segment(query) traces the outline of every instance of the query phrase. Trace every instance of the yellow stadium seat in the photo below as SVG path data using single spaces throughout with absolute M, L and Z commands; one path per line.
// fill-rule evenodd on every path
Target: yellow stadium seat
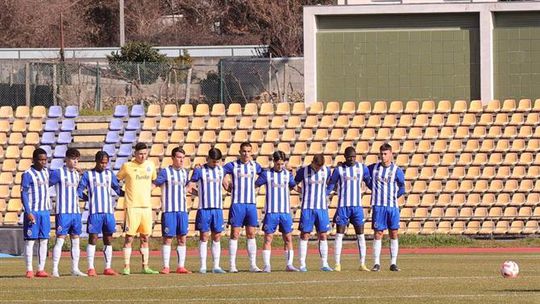
M 243 116 L 257 116 L 258 112 L 258 108 L 257 104 L 253 103 L 247 103 L 244 108 Z
M 159 119 L 158 130 L 162 130 L 169 131 L 173 129 L 174 123 L 173 119 L 169 117 L 162 117 Z
M 300 141 L 311 141 L 313 138 L 313 131 L 310 129 L 302 129 L 299 134 L 297 140 Z
M 188 132 L 185 138 L 185 142 L 188 143 L 199 143 L 200 141 L 200 135 L 199 131 L 188 131 Z
M 412 127 L 414 122 L 413 115 L 409 114 L 403 114 L 401 115 L 400 116 L 398 126 L 401 127 L 407 128 Z M 418 116 L 417 114 L 416 116 Z
M 365 124 L 366 124 L 365 117 L 366 116 L 360 115 L 355 115 L 352 119 L 352 121 L 350 125 L 351 128 L 364 128 Z
M 225 116 L 226 112 L 225 105 L 221 103 L 217 103 L 212 106 L 212 107 L 210 115 L 214 117 L 220 117 Z
M 237 103 L 230 103 L 227 109 L 227 116 L 232 117 L 236 117 L 242 115 L 242 109 L 241 104 Z
M 423 136 L 424 140 L 425 139 L 435 140 L 439 138 L 450 139 L 453 134 L 453 130 L 446 129 L 445 131 L 447 131 L 444 133 L 440 132 L 438 128 L 436 127 L 427 127 L 429 128 L 425 128 Z M 440 136 L 445 135 L 445 138 Z
M 161 109 L 160 105 L 156 104 L 150 104 L 148 107 L 146 114 L 147 117 L 156 117 L 161 116 Z
M 359 103 L 356 112 L 358 114 L 370 114 L 371 112 L 371 107 L 372 105 L 370 101 L 362 101 L 360 102 Z
M 392 139 L 395 140 L 402 141 L 406 139 L 408 134 L 407 130 L 408 129 L 399 127 L 394 129 L 392 135 Z
M 9 145 L 13 145 L 18 146 L 23 144 L 24 140 L 23 133 L 11 133 L 9 136 L 8 143 Z
M 306 117 L 303 127 L 306 128 L 313 128 L 313 129 L 318 127 L 319 121 L 318 117 L 316 116 L 310 115 Z
M 525 125 L 532 126 L 536 126 L 538 125 L 538 121 L 540 121 L 540 117 L 539 113 L 528 113 L 527 116 L 526 120 L 524 123 Z
M 383 141 L 387 141 L 391 139 L 392 135 L 392 129 L 390 128 L 382 127 L 384 128 L 379 128 L 376 134 L 376 140 Z
M 409 100 L 411 101 L 407 101 L 403 113 L 408 114 L 415 114 L 419 113 L 420 109 L 420 107 L 419 102 L 414 100 Z
M 468 106 L 467 101 L 463 100 L 456 100 L 453 105 L 452 112 L 452 113 L 463 114 L 467 112 L 468 108 Z
M 301 102 L 296 102 L 295 104 L 294 102 L 291 112 L 291 114 L 294 115 L 302 116 L 306 114 L 306 108 L 305 103 Z
M 187 117 L 178 117 L 175 122 L 174 127 L 173 129 L 176 130 L 183 131 L 191 127 L 189 121 Z M 196 123 L 201 120 L 198 118 L 194 118 L 195 123 Z
M 216 141 L 216 135 L 215 131 L 211 130 L 206 130 L 208 131 L 204 131 L 201 138 L 202 142 L 207 143 L 215 143 Z
M 19 159 L 20 157 L 20 151 L 18 146 L 8 146 L 5 151 L 5 157 L 11 159 Z
M 205 117 L 209 115 L 210 113 L 209 105 L 207 104 L 198 104 L 195 109 L 195 111 L 194 115 L 200 117 Z
M 291 129 L 285 129 L 281 135 L 280 141 L 285 142 L 291 142 L 296 140 L 296 135 L 295 130 Z
M 331 142 L 339 142 L 343 140 L 345 135 L 343 129 L 332 129 L 332 130 L 328 139 Z
M 504 139 L 501 139 L 497 140 L 497 143 L 495 147 L 494 152 L 500 152 L 504 153 L 508 151 L 510 149 L 510 145 L 508 140 Z
M 247 117 L 245 116 L 241 118 L 239 124 L 238 123 L 238 128 L 242 130 L 249 130 L 253 129 L 253 122 L 251 117 Z
M 525 122 L 525 118 L 523 113 L 513 113 L 508 123 L 508 125 L 513 126 L 520 126 L 524 124 Z
M 288 118 L 287 124 L 286 128 L 291 129 L 296 129 L 301 127 L 302 126 L 301 119 L 299 116 L 292 116 Z
M 348 128 L 350 124 L 349 117 L 345 115 L 339 115 L 336 120 L 335 123 L 334 127 L 337 128 L 343 129 L 344 128 Z
M 267 116 L 259 116 L 258 118 L 257 116 L 255 123 L 254 128 L 257 129 L 267 130 L 269 128 L 270 124 Z
M 499 112 L 501 107 L 500 102 L 499 100 L 493 100 L 489 102 L 488 102 L 484 110 L 486 112 L 493 113 L 497 113 Z
M 324 110 L 324 104 L 321 102 L 316 102 L 312 104 L 311 104 L 307 110 L 307 113 L 310 115 L 318 115 L 323 114 Z M 339 106 L 338 107 L 339 109 Z M 293 110 L 294 112 L 294 109 Z
M 402 114 L 404 110 L 403 107 L 403 102 L 398 100 L 394 100 L 396 101 L 391 101 L 388 109 L 388 113 L 391 114 Z
M 471 113 L 477 114 L 475 113 L 481 113 L 483 110 L 483 105 L 481 101 L 479 100 L 472 100 L 469 105 L 468 111 L 466 112 Z
M 22 119 L 26 120 L 30 115 L 30 108 L 27 106 L 18 106 L 16 109 L 15 114 L 15 118 Z
M 290 108 L 289 103 L 283 102 L 285 103 L 278 103 L 276 107 L 275 115 L 277 115 L 288 116 L 290 113 Z
M 297 155 L 305 155 L 307 152 L 308 148 L 305 142 L 297 142 L 294 146 L 292 153 L 292 154 Z
M 194 113 L 192 104 L 183 104 L 180 106 L 179 115 L 179 116 L 184 117 L 192 117 Z
M 447 142 L 446 140 L 438 139 L 434 142 L 432 149 L 432 152 L 435 153 L 445 153 L 447 150 Z
M 427 114 L 431 114 L 435 113 L 436 105 L 435 107 L 435 102 L 431 100 L 426 100 L 421 103 L 421 108 L 419 113 Z
M 421 128 L 414 127 L 409 129 L 409 132 L 407 136 L 407 139 L 412 140 L 418 140 L 422 138 L 423 134 L 424 133 L 422 128 Z
M 440 101 L 439 101 L 437 106 L 436 113 L 443 114 L 447 114 L 451 112 L 452 110 L 452 105 L 450 101 L 448 100 L 442 100 Z
M 491 126 L 488 131 L 486 138 L 489 138 L 496 139 L 501 137 L 503 132 L 501 126 Z
M 31 145 L 27 145 L 23 146 L 22 150 L 21 155 L 22 158 L 31 159 L 32 157 L 32 155 L 35 149 L 35 145 L 37 144 L 33 144 Z M 28 139 L 29 137 L 25 138 Z
M 156 130 L 157 126 L 156 118 L 152 117 L 145 117 L 143 123 L 142 130 L 145 130 L 152 131 Z
M 348 114 L 346 115 L 354 114 L 356 110 L 356 103 L 352 101 L 347 101 L 343 102 L 340 113 L 343 114 Z
M 333 116 L 325 115 L 323 116 L 322 116 L 319 124 L 319 128 L 331 129 L 334 125 L 334 118 Z
M 314 141 L 318 141 L 325 142 L 327 141 L 329 136 L 328 131 L 327 129 L 317 129 L 313 138 Z
M 308 154 L 311 155 L 321 154 L 322 153 L 324 149 L 322 143 L 318 142 L 312 142 L 309 146 L 308 150 Z
M 464 148 L 463 147 L 463 152 L 472 153 L 474 153 L 478 151 L 480 147 L 478 140 L 472 139 L 471 139 L 467 141 Z
M 10 106 L 1 106 L 0 109 L 0 119 L 8 119 L 13 118 L 13 108 Z
M 509 122 L 508 118 L 508 114 L 506 113 L 497 113 L 494 120 L 493 124 L 496 126 L 506 126 Z
M 471 134 L 470 133 L 471 138 L 477 139 L 481 139 L 485 138 L 487 134 L 486 127 L 482 126 L 475 126 Z
M 460 114 L 452 113 L 450 115 L 449 113 L 446 119 L 445 126 L 448 126 L 456 128 L 457 127 L 461 125 L 461 119 Z
M 430 122 L 429 116 L 426 114 L 419 114 L 415 116 L 415 118 L 413 126 L 415 127 L 419 127 L 424 128 L 428 126 Z
M 386 114 L 387 112 L 387 105 L 388 105 L 386 101 L 376 101 L 373 105 L 373 107 L 371 113 L 374 114 Z
M 25 132 L 27 128 L 26 125 L 26 120 L 24 119 L 18 119 L 14 120 L 11 127 L 11 131 L 14 132 Z
M 440 114 L 435 114 L 431 115 L 431 119 L 429 125 L 431 127 L 435 127 L 440 128 L 444 126 L 446 121 L 445 122 L 445 117 L 444 115 L 439 113 Z
M 273 116 L 270 123 L 270 128 L 273 129 L 281 130 L 281 129 L 285 128 L 286 124 L 284 119 L 282 118 L 284 117 L 277 116 Z
M 233 143 L 241 143 L 247 141 L 248 141 L 249 137 L 247 131 L 245 130 L 239 130 L 234 133 Z
M 521 112 L 529 113 L 532 109 L 532 103 L 530 99 L 520 99 L 516 111 Z
M 503 133 L 501 137 L 507 139 L 513 139 L 518 135 L 518 131 L 516 126 L 507 126 L 505 127 L 504 128 Z
M 232 117 L 228 117 L 226 118 L 225 118 L 222 125 L 222 129 L 227 130 L 236 130 L 237 128 L 236 118 Z
M 502 106 L 500 110 L 502 112 L 512 113 L 516 111 L 516 100 L 512 99 L 506 99 L 505 101 L 504 99 Z
M 444 154 L 441 160 L 440 165 L 443 166 L 452 166 L 456 164 L 456 159 L 454 154 Z
M 493 124 L 493 115 L 490 113 L 482 113 L 480 117 L 478 123 L 478 125 L 483 126 L 489 127 L 490 126 Z
M 517 220 L 513 220 L 515 221 L 512 221 L 508 231 L 509 234 L 521 234 L 523 229 L 524 225 L 523 221 Z
M 163 111 L 162 116 L 167 117 L 173 117 L 178 115 L 178 109 L 176 104 L 165 104 L 163 108 Z
M 259 114 L 261 116 L 272 116 L 274 113 L 274 108 L 272 103 L 263 103 L 260 105 Z
M 31 117 L 33 118 L 37 118 L 42 119 L 47 116 L 47 111 L 45 107 L 40 105 L 36 106 L 35 105 L 32 109 L 32 112 Z

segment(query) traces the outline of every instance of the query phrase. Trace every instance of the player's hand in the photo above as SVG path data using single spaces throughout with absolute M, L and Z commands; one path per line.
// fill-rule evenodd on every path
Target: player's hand
M 35 218 L 33 214 L 31 213 L 27 213 L 27 215 L 26 215 L 28 220 L 31 224 L 35 224 Z

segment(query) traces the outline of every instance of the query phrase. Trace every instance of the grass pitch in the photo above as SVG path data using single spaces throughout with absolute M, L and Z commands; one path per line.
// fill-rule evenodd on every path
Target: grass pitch
M 66 275 L 58 279 L 26 279 L 22 277 L 24 273 L 24 261 L 19 258 L 0 260 L 0 303 L 54 302 L 58 303 L 113 302 L 138 303 L 144 302 L 161 303 L 294 303 L 300 302 L 319 303 L 427 303 L 540 303 L 540 255 L 530 254 L 462 254 L 444 255 L 424 254 L 418 255 L 404 254 L 399 257 L 398 263 L 402 271 L 398 273 L 388 271 L 388 256 L 382 256 L 382 271 L 378 273 L 357 272 L 357 255 L 343 255 L 342 271 L 327 273 L 318 270 L 319 256 L 311 254 L 308 258 L 309 273 L 284 273 L 284 257 L 274 253 L 272 260 L 273 270 L 271 274 L 241 272 L 237 274 L 146 275 L 138 274 L 140 267 L 136 261 L 139 257 L 132 257 L 132 276 L 81 278 L 68 276 L 70 262 L 68 257 L 62 257 L 61 272 Z M 503 279 L 498 272 L 499 265 L 506 259 L 515 260 L 521 269 L 518 279 Z M 198 256 L 187 256 L 187 267 L 192 270 L 198 270 Z M 238 267 L 247 270 L 247 257 L 239 256 Z M 152 257 L 151 266 L 156 269 L 160 268 L 160 257 Z M 120 271 L 122 262 L 121 258 L 114 258 L 113 267 Z M 96 270 L 102 270 L 102 258 L 96 257 Z M 222 256 L 222 266 L 227 269 L 227 256 Z M 86 260 L 81 258 L 81 269 L 86 268 Z M 171 266 L 175 267 L 176 259 L 173 254 Z M 51 270 L 49 258 L 46 269 Z

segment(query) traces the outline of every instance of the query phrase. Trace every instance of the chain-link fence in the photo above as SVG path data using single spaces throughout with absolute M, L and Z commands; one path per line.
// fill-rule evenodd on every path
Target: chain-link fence
M 290 102 L 303 100 L 303 58 L 235 58 L 227 59 L 206 60 L 207 63 L 198 62 L 190 66 L 177 66 L 169 64 L 141 63 L 124 63 L 113 65 L 106 63 L 74 63 L 7 61 L 0 61 L 0 105 L 77 105 L 82 109 L 92 109 L 96 110 L 111 109 L 115 104 L 158 103 L 194 103 L 222 103 L 229 104 L 235 102 L 244 104 L 248 102 Z

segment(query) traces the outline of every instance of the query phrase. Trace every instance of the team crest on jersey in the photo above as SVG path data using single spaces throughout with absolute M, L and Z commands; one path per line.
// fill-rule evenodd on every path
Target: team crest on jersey
M 91 224 L 88 225 L 88 230 L 92 230 L 93 229 L 93 225 Z
M 165 233 L 169 233 L 169 228 L 167 227 L 165 227 L 164 230 Z
M 57 231 L 62 231 L 63 227 L 62 226 L 58 226 L 57 229 Z
M 147 166 L 146 170 L 149 174 L 151 171 L 151 167 L 149 166 Z
M 27 231 L 27 236 L 30 236 L 28 237 L 32 236 L 32 231 L 33 230 L 29 229 Z

